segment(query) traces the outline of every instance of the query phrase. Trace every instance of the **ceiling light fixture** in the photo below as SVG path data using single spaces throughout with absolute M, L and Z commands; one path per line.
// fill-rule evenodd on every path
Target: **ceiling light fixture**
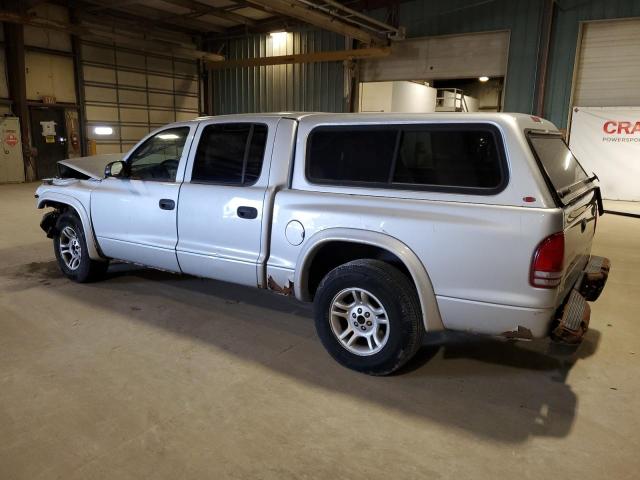
M 481 82 L 487 82 L 489 79 L 489 77 L 487 76 L 481 76 L 477 79 Z

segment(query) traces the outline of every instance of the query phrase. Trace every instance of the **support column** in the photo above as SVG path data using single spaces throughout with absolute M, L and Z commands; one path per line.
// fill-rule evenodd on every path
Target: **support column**
M 35 160 L 31 153 L 30 129 L 26 90 L 25 60 L 24 37 L 24 29 L 22 24 L 4 23 L 6 64 L 7 70 L 9 95 L 12 102 L 12 109 L 14 114 L 19 118 L 21 134 L 22 138 L 23 156 L 25 168 L 25 177 L 26 181 L 32 181 L 37 178 Z
M 541 21 L 536 72 L 537 72 L 535 90 L 534 109 L 533 113 L 538 116 L 544 117 L 544 105 L 546 82 L 552 33 L 555 8 L 555 0 L 544 0 Z

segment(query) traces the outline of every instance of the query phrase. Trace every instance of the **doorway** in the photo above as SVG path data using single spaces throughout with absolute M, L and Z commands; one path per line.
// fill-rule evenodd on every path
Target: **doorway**
M 30 107 L 31 132 L 32 144 L 36 151 L 36 174 L 38 179 L 49 178 L 57 175 L 57 161 L 67 158 L 67 142 L 68 142 L 65 122 L 64 109 L 53 107 Z

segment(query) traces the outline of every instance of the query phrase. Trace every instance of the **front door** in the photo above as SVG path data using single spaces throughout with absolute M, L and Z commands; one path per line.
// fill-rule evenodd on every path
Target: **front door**
M 201 124 L 191 152 L 179 198 L 178 221 L 179 242 L 176 249 L 182 272 L 204 277 L 221 279 L 255 287 L 257 283 L 257 263 L 262 248 L 263 208 L 269 173 L 269 160 L 277 123 L 276 118 L 265 118 L 263 122 L 241 123 L 216 120 Z
M 38 179 L 55 177 L 57 174 L 57 161 L 67 159 L 67 136 L 65 123 L 64 110 L 60 108 L 48 107 L 30 107 L 31 130 L 32 144 L 36 151 L 36 171 Z
M 122 176 L 105 178 L 92 192 L 91 203 L 92 220 L 98 243 L 106 256 L 171 271 L 180 271 L 175 252 L 177 240 L 177 213 L 178 195 L 189 148 L 197 125 L 187 123 L 156 132 L 141 143 L 126 157 L 126 167 Z

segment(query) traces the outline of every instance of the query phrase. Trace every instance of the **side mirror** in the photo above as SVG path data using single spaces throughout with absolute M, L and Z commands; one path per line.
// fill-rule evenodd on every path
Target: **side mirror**
M 125 163 L 121 161 L 115 161 L 106 165 L 104 175 L 105 173 L 105 177 L 122 177 L 125 170 Z

